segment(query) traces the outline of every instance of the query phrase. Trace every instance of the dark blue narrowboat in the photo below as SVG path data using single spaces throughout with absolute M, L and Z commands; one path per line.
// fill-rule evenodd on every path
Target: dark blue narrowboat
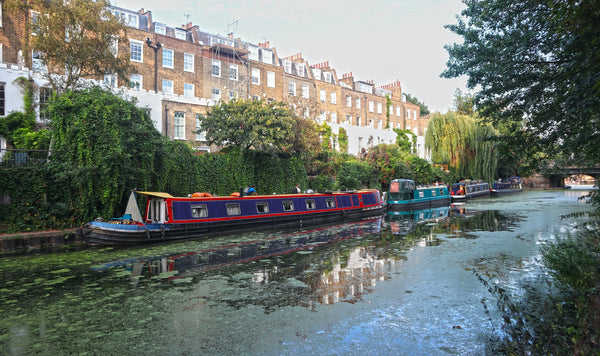
M 345 218 L 355 218 L 381 214 L 384 206 L 378 190 L 360 190 L 319 194 L 278 194 L 270 195 L 214 197 L 204 193 L 195 193 L 189 197 L 174 197 L 167 193 L 155 192 L 133 192 L 124 216 L 110 221 L 95 221 L 85 224 L 84 233 L 89 243 L 108 244 L 135 244 L 151 242 L 169 241 L 204 236 L 217 232 L 251 229 L 267 226 L 298 226 L 331 222 L 335 222 Z M 135 194 L 147 197 L 147 201 L 145 213 L 142 218 L 136 203 Z
M 450 191 L 451 196 L 451 200 L 454 202 L 458 201 L 459 202 L 474 198 L 486 197 L 490 197 L 490 188 L 488 183 L 480 180 L 468 180 L 457 183 L 454 183 Z
M 523 191 L 522 183 L 520 177 L 514 177 L 509 178 L 506 182 L 497 181 L 493 183 L 493 187 L 491 191 L 491 196 L 498 196 L 506 194 L 511 194 L 521 192 Z
M 390 188 L 385 194 L 385 200 L 389 211 L 411 211 L 423 209 L 427 209 L 436 207 L 447 206 L 450 204 L 450 197 L 448 188 L 444 185 L 419 186 L 418 188 L 413 180 L 405 179 L 395 179 L 390 182 Z

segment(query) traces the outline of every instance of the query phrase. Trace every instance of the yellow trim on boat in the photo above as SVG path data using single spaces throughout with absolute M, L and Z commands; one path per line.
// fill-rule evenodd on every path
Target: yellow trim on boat
M 151 192 L 141 191 L 137 191 L 134 193 L 149 196 L 150 196 L 162 198 L 173 198 L 173 196 L 168 193 L 162 192 Z

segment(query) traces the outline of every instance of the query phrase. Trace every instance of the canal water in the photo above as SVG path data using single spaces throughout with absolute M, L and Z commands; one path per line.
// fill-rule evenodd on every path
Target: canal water
M 484 355 L 486 343 L 500 334 L 500 315 L 494 310 L 495 302 L 477 276 L 499 285 L 519 297 L 523 283 L 534 280 L 541 273 L 539 247 L 561 235 L 573 231 L 578 221 L 560 217 L 567 214 L 592 209 L 578 198 L 587 191 L 529 191 L 516 195 L 470 201 L 466 204 L 405 215 L 397 215 L 287 231 L 273 231 L 226 235 L 205 240 L 127 248 L 99 247 L 0 257 L 0 355 L 64 355 L 68 354 L 113 355 L 298 355 L 313 354 L 336 355 L 388 354 L 415 355 Z

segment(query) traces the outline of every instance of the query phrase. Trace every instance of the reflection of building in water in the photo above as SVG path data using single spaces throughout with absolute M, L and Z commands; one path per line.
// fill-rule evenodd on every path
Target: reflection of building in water
M 364 247 L 360 247 L 350 251 L 344 268 L 342 261 L 338 259 L 332 270 L 324 273 L 321 277 L 315 293 L 319 301 L 324 304 L 331 304 L 350 297 L 358 297 L 367 292 L 369 287 L 374 287 L 377 281 L 381 281 L 388 278 L 386 271 L 395 265 L 395 261 L 390 259 L 379 260 Z

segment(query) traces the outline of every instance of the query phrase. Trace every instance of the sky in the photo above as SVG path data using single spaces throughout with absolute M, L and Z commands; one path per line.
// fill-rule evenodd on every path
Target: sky
M 224 35 L 233 31 L 235 37 L 253 43 L 269 41 L 281 58 L 301 53 L 310 65 L 327 61 L 341 79 L 342 74 L 352 72 L 356 81 L 373 80 L 376 86 L 383 85 L 399 80 L 404 91 L 427 105 L 431 112 L 447 112 L 452 106 L 456 89 L 466 92 L 466 78 L 445 79 L 440 77 L 448 59 L 444 45 L 461 42 L 461 38 L 446 29 L 444 25 L 457 23 L 456 17 L 464 7 L 461 0 L 311 0 L 296 1 L 274 0 L 202 0 L 112 0 L 110 4 L 131 10 L 143 9 L 152 11 L 153 20 L 174 27 L 191 22 L 205 32 Z

